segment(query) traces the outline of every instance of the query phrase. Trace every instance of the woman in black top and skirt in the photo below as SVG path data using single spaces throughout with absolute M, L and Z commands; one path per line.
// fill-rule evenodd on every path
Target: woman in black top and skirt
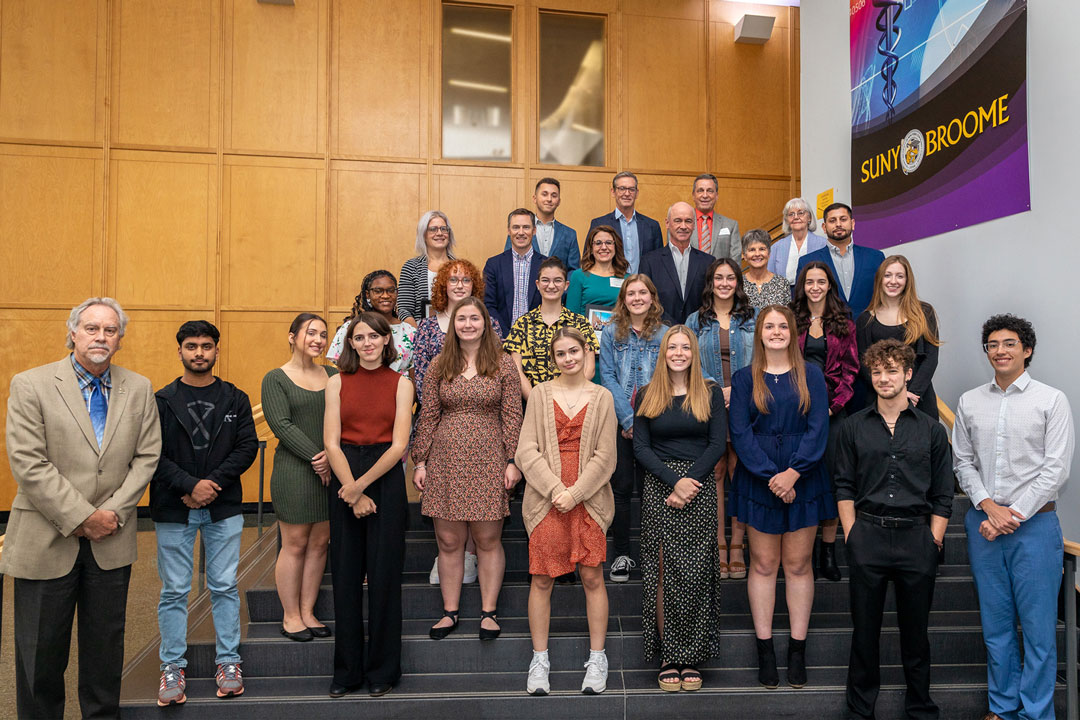
M 718 653 L 720 567 L 716 548 L 718 524 L 716 486 L 711 473 L 726 449 L 727 423 L 722 388 L 703 379 L 696 336 L 685 325 L 678 325 L 665 332 L 652 379 L 640 392 L 633 437 L 635 455 L 646 470 L 642 495 L 641 561 L 643 581 L 643 622 L 645 659 L 662 661 L 658 682 L 663 691 L 698 690 L 701 686 L 700 664 Z

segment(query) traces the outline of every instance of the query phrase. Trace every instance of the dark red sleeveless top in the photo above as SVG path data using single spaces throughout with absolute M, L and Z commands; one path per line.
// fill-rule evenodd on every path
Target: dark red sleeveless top
M 354 373 L 340 373 L 341 383 L 340 397 L 341 443 L 364 446 L 392 442 L 394 422 L 396 413 L 396 392 L 401 375 L 384 365 L 375 370 L 367 370 L 361 367 Z

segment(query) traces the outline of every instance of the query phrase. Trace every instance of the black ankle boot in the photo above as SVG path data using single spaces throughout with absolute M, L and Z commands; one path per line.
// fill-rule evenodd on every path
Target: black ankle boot
M 778 687 L 779 679 L 773 642 L 772 638 L 764 640 L 760 639 L 756 639 L 759 669 L 759 683 L 769 689 L 774 689 Z
M 787 662 L 787 678 L 789 685 L 795 688 L 801 688 L 805 686 L 807 679 L 805 661 L 805 657 L 806 639 L 798 640 L 791 638 L 789 640 Z
M 836 563 L 835 548 L 835 542 L 829 542 L 821 541 L 820 546 L 818 560 L 818 574 L 828 580 L 835 582 L 841 580 L 841 573 Z

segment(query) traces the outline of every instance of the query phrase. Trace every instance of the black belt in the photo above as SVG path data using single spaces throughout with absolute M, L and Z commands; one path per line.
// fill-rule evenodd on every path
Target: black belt
M 927 516 L 900 517 L 882 516 L 875 515 L 862 511 L 857 511 L 858 518 L 865 520 L 884 528 L 910 528 L 919 525 L 924 525 L 928 524 Z

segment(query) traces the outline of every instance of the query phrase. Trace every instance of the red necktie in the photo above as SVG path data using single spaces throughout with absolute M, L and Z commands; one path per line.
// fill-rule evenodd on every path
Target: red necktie
M 699 249 L 708 254 L 711 254 L 711 220 L 710 216 L 702 214 L 699 232 Z

